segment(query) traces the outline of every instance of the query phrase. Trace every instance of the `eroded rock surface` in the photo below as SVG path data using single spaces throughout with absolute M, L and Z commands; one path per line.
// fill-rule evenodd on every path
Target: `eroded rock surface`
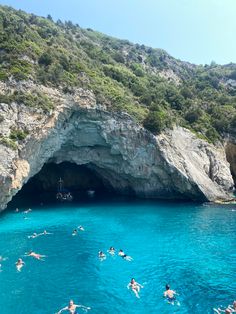
M 28 90 L 37 88 L 44 92 L 57 105 L 54 111 L 46 115 L 39 110 L 34 110 L 22 104 L 0 104 L 0 112 L 2 119 L 0 126 L 0 133 L 4 136 L 9 136 L 12 128 L 27 131 L 27 137 L 18 143 L 18 149 L 9 148 L 0 143 L 0 203 L 2 209 L 30 178 L 40 171 L 44 164 L 50 161 L 57 163 L 65 161 L 73 162 L 80 165 L 87 164 L 93 169 L 117 191 L 124 194 L 132 194 L 140 197 L 205 200 L 227 199 L 231 197 L 233 181 L 223 147 L 215 147 L 199 139 L 188 130 L 178 127 L 168 131 L 156 137 L 134 121 L 125 113 L 114 113 L 107 111 L 105 107 L 97 104 L 94 96 L 91 92 L 80 89 L 73 95 L 64 95 L 58 91 L 41 86 L 36 87 L 31 84 L 24 83 L 10 87 L 14 89 Z M 1 90 L 9 88 L 2 83 Z

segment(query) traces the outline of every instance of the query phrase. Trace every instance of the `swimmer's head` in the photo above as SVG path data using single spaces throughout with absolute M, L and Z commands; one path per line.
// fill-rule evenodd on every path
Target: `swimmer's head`
M 73 300 L 70 300 L 69 303 L 70 307 L 71 306 L 74 304 Z
M 233 303 L 233 308 L 236 309 L 236 299 Z
M 170 289 L 170 285 L 166 284 L 166 290 L 169 290 Z
M 135 279 L 133 277 L 131 280 L 131 283 L 135 282 Z
M 27 253 L 30 254 L 34 251 L 31 250 Z
M 119 252 L 123 252 L 124 251 L 120 249 Z

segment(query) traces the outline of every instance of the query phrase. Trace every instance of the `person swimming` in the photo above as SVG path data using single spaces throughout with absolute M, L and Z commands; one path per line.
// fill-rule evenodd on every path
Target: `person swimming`
M 17 270 L 17 271 L 21 271 L 21 268 L 26 264 L 24 262 L 20 257 L 16 263 L 15 263 Z
M 170 289 L 170 285 L 166 284 L 166 289 L 164 293 L 164 297 L 168 300 L 169 303 L 173 303 L 176 299 L 175 294 L 176 296 L 176 292 L 175 291 Z
M 19 208 L 16 208 L 15 211 L 17 214 L 19 212 Z
M 114 247 L 110 247 L 108 251 L 107 252 L 112 255 L 115 255 L 115 248 Z
M 128 290 L 129 289 L 131 288 L 137 298 L 140 298 L 139 294 L 140 290 L 140 288 L 143 288 L 143 286 L 137 282 L 136 282 L 134 278 L 132 278 L 130 282 L 127 286 Z
M 78 230 L 76 229 L 74 229 L 72 233 L 72 236 L 76 236 L 78 234 Z
M 24 211 L 24 212 L 22 213 L 27 214 L 33 210 L 29 208 L 29 209 Z
M 118 255 L 122 257 L 124 259 L 128 261 L 132 261 L 134 259 L 132 257 L 125 254 L 123 250 L 120 249 Z
M 105 260 L 106 259 L 106 255 L 101 251 L 99 251 L 98 256 L 100 260 Z
M 40 236 L 52 234 L 53 233 L 50 233 L 45 230 L 41 233 L 37 234 L 38 233 L 34 233 L 31 235 L 27 237 L 29 238 L 35 238 Z
M 69 311 L 70 313 L 71 314 L 76 314 L 76 310 L 77 308 L 81 308 L 85 310 L 89 310 L 92 308 L 81 305 L 74 304 L 73 300 L 70 300 L 69 305 L 65 307 L 60 310 L 55 314 L 59 314 L 63 312 L 64 311 Z
M 79 227 L 78 225 L 78 229 L 81 231 L 85 231 L 84 227 L 80 225 Z
M 232 313 L 236 313 L 236 301 L 234 301 L 232 305 L 228 305 L 228 307 L 224 309 L 219 308 L 217 309 L 214 308 L 213 310 L 217 313 L 219 314 L 220 313 L 225 313 L 229 314 Z
M 31 252 L 30 250 L 27 254 L 27 256 L 35 257 L 34 258 L 38 260 L 43 260 L 41 259 L 47 256 L 36 253 L 31 250 Z
M 28 238 L 35 238 L 41 235 L 34 232 L 32 235 L 28 236 Z

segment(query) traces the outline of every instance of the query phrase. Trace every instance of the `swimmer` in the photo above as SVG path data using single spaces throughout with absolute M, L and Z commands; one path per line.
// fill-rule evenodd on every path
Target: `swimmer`
M 49 235 L 54 234 L 49 232 L 48 233 L 45 229 L 43 232 L 38 235 Z
M 73 300 L 70 300 L 69 305 L 65 307 L 60 310 L 55 314 L 59 314 L 63 312 L 64 311 L 69 311 L 70 314 L 76 314 L 76 310 L 77 308 L 81 308 L 85 310 L 86 310 L 86 311 L 91 309 L 92 308 L 81 305 L 78 305 L 74 304 Z
M 222 308 L 214 309 L 216 308 L 212 309 L 217 313 L 219 314 L 220 313 L 236 313 L 236 301 L 234 301 L 232 305 L 227 305 L 229 306 L 225 309 L 220 309 Z
M 19 211 L 18 207 L 17 209 L 16 207 L 15 212 L 18 213 Z
M 76 227 L 81 231 L 85 231 L 86 230 L 82 227 L 84 226 L 79 225 L 81 226 Z
M 34 233 L 31 235 L 27 237 L 30 238 L 35 238 L 39 236 L 41 234 Z
M 236 300 L 235 300 L 232 305 L 233 306 L 229 305 L 228 307 L 233 313 L 236 312 Z
M 22 267 L 26 264 L 24 262 L 20 257 L 16 263 L 15 264 L 18 272 L 19 271 L 20 272 Z
M 125 254 L 123 250 L 120 249 L 118 255 L 122 257 L 124 259 L 128 261 L 132 261 L 134 259 L 132 257 Z
M 137 282 L 136 282 L 134 278 L 132 278 L 130 282 L 127 286 L 128 289 L 131 288 L 137 298 L 140 298 L 139 294 L 140 290 L 140 288 L 143 288 L 143 286 Z
M 101 251 L 99 251 L 98 255 L 100 260 L 105 260 L 106 259 L 106 255 Z
M 168 301 L 169 303 L 173 303 L 176 299 L 175 295 L 178 294 L 173 290 L 171 290 L 169 285 L 167 283 L 166 287 L 166 291 L 164 292 L 164 296 Z
M 74 229 L 72 233 L 72 236 L 76 236 L 78 233 L 77 229 Z
M 31 252 L 30 250 L 27 254 L 27 256 L 35 257 L 34 258 L 38 260 L 42 260 L 43 257 L 45 257 L 47 256 L 36 253 L 31 250 Z
M 8 259 L 9 258 L 0 256 L 0 262 L 4 261 Z
M 112 255 L 115 255 L 115 248 L 114 247 L 110 247 L 110 248 L 107 252 Z
M 23 212 L 25 214 L 27 214 L 33 210 L 29 208 L 29 209 Z

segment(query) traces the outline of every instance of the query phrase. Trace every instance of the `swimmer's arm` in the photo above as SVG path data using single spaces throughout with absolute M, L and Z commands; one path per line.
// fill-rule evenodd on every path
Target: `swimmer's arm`
M 131 285 L 130 282 L 127 286 L 127 289 L 129 289 Z
M 140 284 L 136 282 L 136 283 L 139 287 L 143 288 L 144 287 Z
M 75 305 L 76 307 L 85 309 L 90 310 L 92 308 L 88 307 L 87 307 L 83 305 Z
M 67 308 L 69 307 L 65 307 L 63 308 L 56 313 L 56 314 L 60 314 L 62 312 L 69 309 Z

